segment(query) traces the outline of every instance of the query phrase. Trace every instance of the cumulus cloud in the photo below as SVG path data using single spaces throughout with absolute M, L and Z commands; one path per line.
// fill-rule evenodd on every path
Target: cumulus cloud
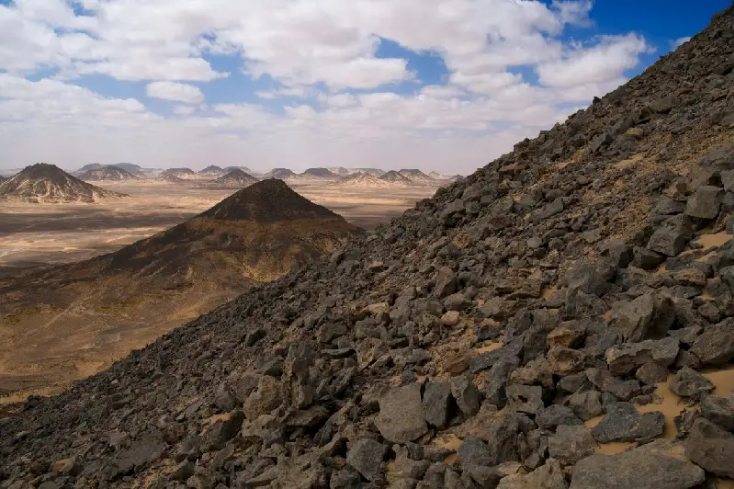
M 257 160 L 250 166 L 288 165 L 288 157 L 315 164 L 331 161 L 357 166 L 404 166 L 406 159 L 426 169 L 446 170 L 446 163 L 465 172 L 508 149 L 516 138 L 528 136 L 561 120 L 580 105 L 626 81 L 626 71 L 635 67 L 650 45 L 638 34 L 603 36 L 569 44 L 562 35 L 570 24 L 583 28 L 591 23 L 592 1 L 442 0 L 190 0 L 182 3 L 165 0 L 20 0 L 0 6 L 0 73 L 0 144 L 12 142 L 12 160 L 19 163 L 43 157 L 44 148 L 32 142 L 41 136 L 61 148 L 70 148 L 75 140 L 74 130 L 87 131 L 85 152 L 123 151 L 111 160 L 128 159 L 155 166 L 158 159 L 196 166 L 196 159 L 208 152 L 227 160 L 230 150 L 238 157 L 249 155 Z M 145 81 L 147 96 L 177 102 L 169 119 L 153 112 L 137 100 L 106 97 L 74 84 L 90 75 L 105 75 L 123 83 Z M 253 94 L 234 94 L 232 100 L 256 100 L 249 103 L 221 103 L 208 107 L 191 107 L 204 103 L 208 82 L 243 73 L 264 87 Z M 414 57 L 429 54 L 441 61 L 447 72 L 439 84 L 426 85 L 403 54 L 383 55 L 386 39 Z M 71 161 L 81 153 L 74 148 L 45 159 Z M 56 70 L 52 77 L 33 82 L 23 77 Z M 212 56 L 229 59 L 228 63 L 212 65 Z M 535 72 L 540 83 L 527 76 Z
M 150 97 L 173 101 L 177 101 L 192 104 L 198 104 L 204 101 L 204 93 L 197 87 L 189 84 L 166 81 L 160 81 L 151 83 L 146 86 L 146 94 Z

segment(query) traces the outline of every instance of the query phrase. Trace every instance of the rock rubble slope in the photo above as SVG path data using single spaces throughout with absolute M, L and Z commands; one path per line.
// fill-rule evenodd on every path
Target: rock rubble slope
M 57 398 L 34 398 L 6 412 L 0 426 L 0 452 L 6 487 L 132 487 L 253 488 L 543 488 L 548 489 L 717 487 L 717 478 L 734 478 L 734 411 L 730 392 L 718 392 L 701 371 L 727 369 L 734 359 L 734 248 L 731 241 L 734 198 L 734 7 L 716 15 L 707 29 L 636 78 L 537 138 L 518 143 L 513 151 L 417 205 L 400 218 L 353 242 L 327 260 L 257 289 L 171 333 Z M 682 400 L 671 434 L 668 414 L 656 409 L 656 384 L 670 377 L 670 390 Z M 613 455 L 598 454 L 621 443 L 631 450 Z

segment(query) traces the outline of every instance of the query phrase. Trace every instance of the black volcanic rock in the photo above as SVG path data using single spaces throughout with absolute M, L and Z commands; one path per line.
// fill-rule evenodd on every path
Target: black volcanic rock
M 198 216 L 222 220 L 247 220 L 265 223 L 302 219 L 331 218 L 338 218 L 339 216 L 323 206 L 318 205 L 299 195 L 280 179 L 266 179 L 234 194 Z
M 26 168 L 14 176 L 0 183 L 0 199 L 15 200 L 34 203 L 69 203 L 76 202 L 91 203 L 106 199 L 127 197 L 126 195 L 94 186 L 72 176 L 54 165 L 39 163 Z

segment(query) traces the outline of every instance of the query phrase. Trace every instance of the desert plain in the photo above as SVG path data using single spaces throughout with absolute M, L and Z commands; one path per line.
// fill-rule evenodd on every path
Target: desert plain
M 70 263 L 113 251 L 182 222 L 204 211 L 238 190 L 207 187 L 193 183 L 182 184 L 148 180 L 130 182 L 107 181 L 95 182 L 98 186 L 127 194 L 129 198 L 92 204 L 32 204 L 21 202 L 2 202 L 0 209 L 0 275 L 10 273 L 17 269 L 48 264 Z M 308 199 L 341 215 L 349 222 L 364 229 L 370 229 L 399 215 L 417 201 L 433 196 L 439 184 L 406 187 L 374 188 L 345 188 L 326 180 L 314 180 L 306 182 L 288 182 L 289 186 Z

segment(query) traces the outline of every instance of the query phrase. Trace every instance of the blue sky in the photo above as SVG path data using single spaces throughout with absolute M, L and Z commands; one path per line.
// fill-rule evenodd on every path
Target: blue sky
M 197 169 L 212 163 L 243 164 L 265 170 L 271 166 L 374 166 L 387 168 L 409 166 L 452 173 L 466 173 L 508 149 L 519 138 L 531 136 L 637 74 L 675 46 L 676 41 L 704 29 L 713 14 L 729 6 L 729 1 L 596 0 L 591 1 L 437 0 L 281 0 L 242 2 L 235 0 L 192 0 L 184 4 L 163 0 L 0 0 L 0 44 L 11 49 L 0 50 L 0 143 L 13 143 L 0 162 L 0 168 L 17 167 L 41 159 L 72 168 L 90 161 L 135 161 L 147 166 L 190 166 Z

